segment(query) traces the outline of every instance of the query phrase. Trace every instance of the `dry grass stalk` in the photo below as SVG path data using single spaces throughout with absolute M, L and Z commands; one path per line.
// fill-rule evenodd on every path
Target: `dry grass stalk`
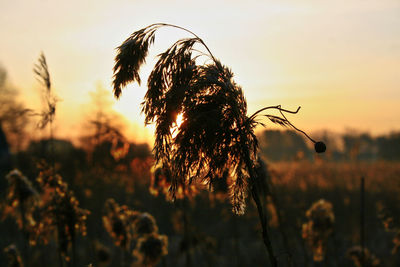
M 192 37 L 179 40 L 163 53 L 159 55 L 158 60 L 147 81 L 148 89 L 142 107 L 146 124 L 156 123 L 154 150 L 156 162 L 168 167 L 171 173 L 171 183 L 170 190 L 173 200 L 181 185 L 184 188 L 194 180 L 210 181 L 221 176 L 228 169 L 231 182 L 231 199 L 235 213 L 243 214 L 245 207 L 245 201 L 248 189 L 251 188 L 253 198 L 256 203 L 263 229 L 263 238 L 269 253 L 272 265 L 277 266 L 268 235 L 266 214 L 259 190 L 256 188 L 258 183 L 254 168 L 257 164 L 257 152 L 258 142 L 253 130 L 258 125 L 264 125 L 257 119 L 264 116 L 274 123 L 294 128 L 304 134 L 315 143 L 317 152 L 325 152 L 324 144 L 313 140 L 304 132 L 295 127 L 286 117 L 285 113 L 296 113 L 300 110 L 294 111 L 286 110 L 278 106 L 266 107 L 249 116 L 247 114 L 247 104 L 242 89 L 234 80 L 232 71 L 216 59 L 202 39 L 192 32 L 179 26 L 161 23 L 157 23 L 136 31 L 117 48 L 114 70 L 114 95 L 119 99 L 123 87 L 132 82 L 141 83 L 139 71 L 145 61 L 150 45 L 154 43 L 156 31 L 162 27 L 174 27 L 188 32 Z M 280 111 L 280 116 L 262 115 L 264 111 L 274 109 Z M 212 63 L 198 65 L 199 58 L 204 56 Z M 178 115 L 182 116 L 182 123 L 177 124 Z M 194 46 L 200 46 L 205 52 L 198 50 Z

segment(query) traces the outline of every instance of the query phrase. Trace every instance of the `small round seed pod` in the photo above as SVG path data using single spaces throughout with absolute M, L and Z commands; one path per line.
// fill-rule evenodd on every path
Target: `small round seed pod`
M 319 153 L 324 153 L 326 150 L 326 146 L 323 142 L 319 141 L 320 142 L 316 142 L 314 146 L 316 152 Z

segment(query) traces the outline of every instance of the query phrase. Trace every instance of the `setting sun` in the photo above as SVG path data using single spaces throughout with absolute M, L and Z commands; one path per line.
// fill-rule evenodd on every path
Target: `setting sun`
M 177 115 L 176 122 L 175 121 L 177 128 L 179 128 L 183 121 L 183 115 L 184 114 L 180 113 Z

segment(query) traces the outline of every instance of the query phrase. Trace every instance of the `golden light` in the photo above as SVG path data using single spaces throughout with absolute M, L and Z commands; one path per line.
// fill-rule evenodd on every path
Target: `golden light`
M 181 113 L 180 112 L 177 116 L 175 123 L 176 123 L 176 127 L 179 128 L 183 121 L 183 114 Z
M 180 113 L 176 116 L 175 123 L 171 129 L 171 133 L 173 138 L 175 138 L 178 132 L 179 128 L 181 125 L 183 121 L 183 115 L 184 114 Z

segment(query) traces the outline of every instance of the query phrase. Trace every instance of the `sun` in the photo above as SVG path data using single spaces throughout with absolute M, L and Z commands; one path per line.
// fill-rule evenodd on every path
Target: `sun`
M 178 113 L 180 114 L 176 115 L 175 123 L 172 126 L 170 130 L 173 138 L 175 138 L 178 133 L 180 127 L 183 122 L 183 115 L 182 113 Z
M 183 114 L 181 113 L 179 113 L 176 118 L 175 124 L 176 122 L 176 127 L 179 128 L 183 121 Z

